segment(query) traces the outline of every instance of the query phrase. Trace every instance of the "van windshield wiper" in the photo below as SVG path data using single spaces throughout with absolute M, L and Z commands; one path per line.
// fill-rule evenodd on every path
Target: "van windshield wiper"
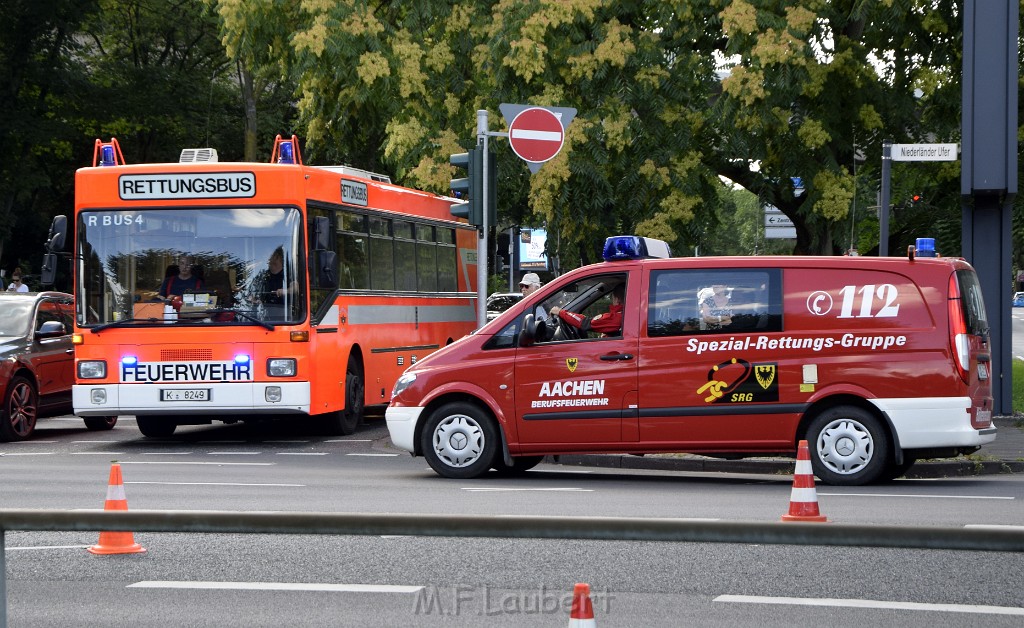
M 188 320 L 185 319 L 166 320 L 162 318 L 148 317 L 150 318 L 132 318 L 113 321 L 95 326 L 89 330 L 93 333 L 98 333 L 109 328 L 130 326 L 133 323 L 158 323 L 181 322 Z M 274 331 L 275 326 L 260 319 L 241 311 L 221 308 L 204 310 L 204 314 L 212 314 L 231 313 L 254 323 L 270 331 Z
M 205 310 L 204 313 L 211 314 L 232 313 L 263 327 L 269 331 L 274 331 L 275 326 L 251 315 L 239 310 L 220 308 Z
M 163 322 L 163 318 L 157 318 L 152 317 L 148 318 L 131 318 L 118 320 L 98 325 L 94 327 L 90 328 L 91 333 L 98 333 L 109 328 L 127 326 L 131 323 L 142 322 L 147 322 L 152 323 L 159 322 Z

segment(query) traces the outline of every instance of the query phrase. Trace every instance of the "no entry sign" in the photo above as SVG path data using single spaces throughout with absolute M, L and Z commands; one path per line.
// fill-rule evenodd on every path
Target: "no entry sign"
M 515 154 L 527 162 L 542 163 L 551 159 L 557 155 L 563 145 L 564 137 L 564 130 L 559 117 L 549 110 L 538 107 L 526 108 L 515 116 L 509 128 L 509 135 L 510 145 Z

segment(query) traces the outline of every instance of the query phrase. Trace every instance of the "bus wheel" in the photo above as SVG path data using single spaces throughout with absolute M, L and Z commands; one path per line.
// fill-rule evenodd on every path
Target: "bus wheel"
M 174 432 L 177 426 L 176 422 L 172 419 L 165 417 L 147 417 L 139 416 L 135 418 L 140 431 L 144 436 L 151 437 L 164 437 L 171 436 Z
M 889 466 L 890 452 L 889 438 L 879 421 L 869 411 L 853 406 L 838 406 L 826 410 L 817 416 L 809 425 L 807 436 L 814 473 L 826 484 L 837 485 L 864 485 L 879 479 Z
M 111 430 L 116 425 L 118 418 L 117 416 L 105 416 L 101 417 L 84 417 L 83 420 L 88 430 L 95 431 L 100 431 Z
M 365 389 L 362 366 L 357 356 L 350 356 L 346 370 L 345 387 L 345 409 L 321 415 L 320 422 L 323 431 L 329 435 L 352 435 L 362 421 L 365 407 Z
M 494 421 L 476 405 L 463 402 L 453 402 L 438 408 L 428 419 L 421 434 L 421 449 L 428 464 L 441 476 L 456 479 L 465 479 L 477 477 L 487 472 L 499 451 L 500 441 Z
M 38 395 L 32 381 L 19 375 L 10 379 L 0 416 L 0 441 L 21 441 L 29 438 L 35 430 L 38 414 Z
M 515 476 L 523 474 L 531 469 L 535 467 L 543 461 L 544 456 L 517 456 L 512 458 L 512 466 L 507 465 L 501 455 L 496 455 L 493 467 L 498 474 L 506 476 Z

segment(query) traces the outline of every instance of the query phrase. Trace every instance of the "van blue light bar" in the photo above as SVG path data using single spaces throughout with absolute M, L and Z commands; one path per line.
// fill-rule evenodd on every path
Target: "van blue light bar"
M 671 257 L 671 252 L 666 242 L 651 238 L 626 235 L 607 237 L 603 251 L 603 257 L 605 261 L 651 258 L 666 258 Z

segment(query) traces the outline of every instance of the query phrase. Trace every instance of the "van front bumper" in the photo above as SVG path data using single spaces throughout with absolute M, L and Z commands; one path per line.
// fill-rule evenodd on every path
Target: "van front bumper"
M 388 406 L 385 415 L 387 426 L 392 443 L 395 447 L 411 453 L 415 452 L 415 434 L 419 418 L 425 408 L 419 407 L 400 407 Z

